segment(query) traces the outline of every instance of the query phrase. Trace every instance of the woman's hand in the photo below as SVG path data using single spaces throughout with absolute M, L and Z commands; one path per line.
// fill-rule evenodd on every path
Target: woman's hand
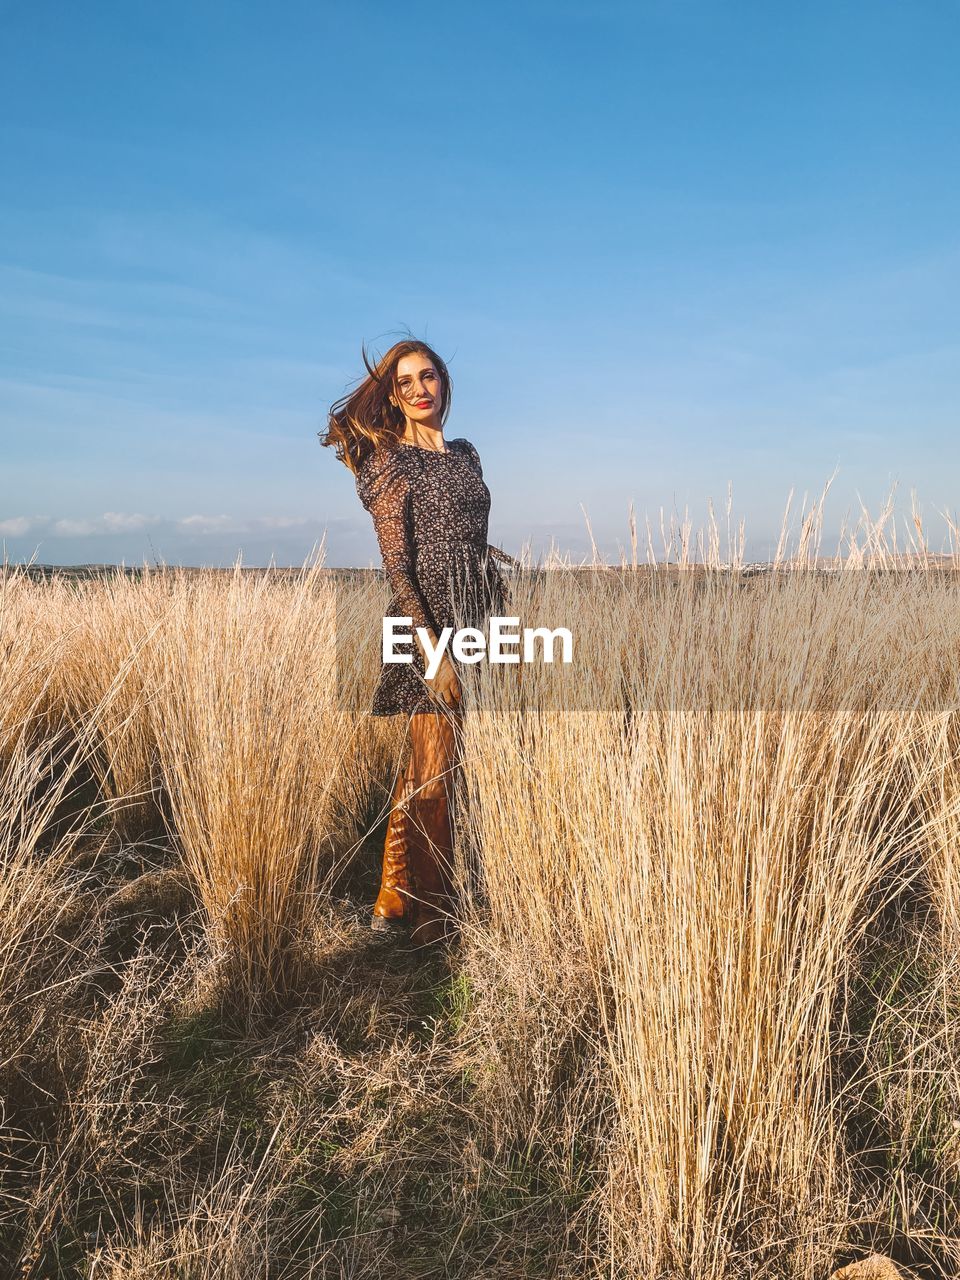
M 461 686 L 454 666 L 448 654 L 444 653 L 438 668 L 433 678 L 428 683 L 432 685 L 434 694 L 449 705 L 453 706 L 460 702 L 461 694 Z
M 454 666 L 448 654 L 445 650 L 437 669 L 433 677 L 424 677 L 433 696 L 450 705 L 457 705 L 461 696 L 461 686 Z M 426 666 L 428 657 L 418 634 L 416 640 Z M 435 651 L 438 639 L 432 629 L 428 633 L 431 644 Z

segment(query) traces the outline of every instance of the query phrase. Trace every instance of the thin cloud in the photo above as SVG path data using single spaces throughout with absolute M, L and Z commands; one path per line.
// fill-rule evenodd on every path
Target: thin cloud
M 16 517 L 0 521 L 0 535 L 16 537 L 26 535 L 36 528 L 40 527 L 41 522 L 29 517 Z
M 324 522 L 314 518 L 269 515 L 252 517 L 236 517 L 226 514 L 194 514 L 180 518 L 153 516 L 140 513 L 106 512 L 99 516 L 83 518 L 20 515 L 0 520 L 0 536 L 15 537 L 34 535 L 74 538 L 109 535 L 125 535 L 146 530 L 164 534 L 202 534 L 225 533 L 246 535 L 272 531 L 312 532 L 322 524 L 333 525 L 345 522 L 335 517 Z

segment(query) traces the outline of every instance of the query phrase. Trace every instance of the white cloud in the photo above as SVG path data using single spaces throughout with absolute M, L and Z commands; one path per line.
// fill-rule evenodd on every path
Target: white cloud
M 105 528 L 112 532 L 123 532 L 140 530 L 148 526 L 155 526 L 163 523 L 162 518 L 136 514 L 106 512 L 102 518 Z
M 210 515 L 199 513 L 179 518 L 164 517 L 140 513 L 106 512 L 101 515 L 89 517 L 15 516 L 0 521 L 0 536 L 21 537 L 31 534 L 64 537 L 86 537 L 98 535 L 124 535 L 149 529 L 160 534 L 197 534 L 216 533 L 249 534 L 273 531 L 302 531 L 309 534 L 318 531 L 323 524 L 336 525 L 347 523 L 343 518 L 334 518 L 325 522 L 319 519 L 293 516 L 275 516 L 235 517 L 225 514 Z
M 24 536 L 32 530 L 46 524 L 46 522 L 35 518 L 22 516 L 0 521 L 0 535 L 13 536 Z
M 60 519 L 53 522 L 47 531 L 51 534 L 64 537 L 79 537 L 88 536 L 97 532 L 97 522 L 93 520 L 82 520 Z
M 295 528 L 305 526 L 314 523 L 313 521 L 307 521 L 301 518 L 280 516 L 276 517 L 267 516 L 259 518 L 258 527 L 266 529 L 280 529 Z
M 242 522 L 235 521 L 227 515 L 211 516 L 198 514 L 182 518 L 174 523 L 174 527 L 184 531 L 195 532 L 243 532 Z

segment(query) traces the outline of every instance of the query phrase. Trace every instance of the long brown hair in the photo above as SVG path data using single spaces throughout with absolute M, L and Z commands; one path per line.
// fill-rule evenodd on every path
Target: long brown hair
M 421 354 L 430 359 L 437 371 L 441 384 L 440 423 L 445 423 L 451 405 L 452 384 L 446 364 L 432 348 L 420 340 L 409 338 L 395 343 L 375 364 L 371 364 L 366 348 L 362 346 L 362 358 L 368 374 L 353 391 L 347 393 L 330 408 L 326 432 L 317 432 L 322 446 L 335 448 L 337 456 L 354 474 L 372 450 L 381 445 L 391 446 L 399 440 L 403 432 L 405 416 L 401 407 L 390 403 L 391 394 L 400 398 L 397 386 L 396 373 L 399 360 L 406 355 Z

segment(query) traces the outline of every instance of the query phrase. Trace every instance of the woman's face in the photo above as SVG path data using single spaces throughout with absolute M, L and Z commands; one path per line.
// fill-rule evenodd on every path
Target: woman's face
M 442 392 L 441 380 L 431 360 L 420 353 L 412 353 L 399 358 L 396 371 L 396 384 L 400 407 L 410 420 L 424 425 L 439 426 Z

